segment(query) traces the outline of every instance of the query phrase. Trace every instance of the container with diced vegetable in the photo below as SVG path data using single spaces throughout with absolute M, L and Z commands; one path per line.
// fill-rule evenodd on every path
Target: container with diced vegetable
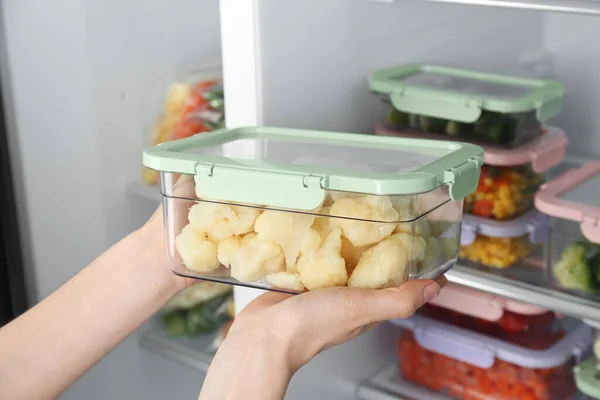
M 170 85 L 165 98 L 161 115 L 151 130 L 151 144 L 154 145 L 170 141 L 186 138 L 196 134 L 223 128 L 225 119 L 224 108 L 224 94 L 220 66 L 200 69 L 190 72 Z M 159 184 L 159 172 L 149 169 L 144 169 L 144 181 L 149 185 Z
M 409 279 L 435 278 L 453 266 L 458 256 L 463 198 L 475 189 L 483 159 L 483 149 L 471 144 L 413 139 L 385 138 L 367 135 L 322 132 L 263 127 L 222 130 L 156 146 L 144 152 L 144 165 L 160 172 L 169 266 L 176 274 L 208 280 L 293 292 L 339 286 L 382 288 L 397 285 Z
M 545 214 L 555 218 L 552 222 L 546 253 L 547 269 L 551 275 L 552 282 L 563 288 L 592 294 L 600 292 L 600 205 L 598 187 L 600 180 L 600 162 L 592 162 L 580 168 L 569 170 L 550 182 L 544 185 L 535 198 L 535 204 L 538 210 Z
M 509 221 L 496 221 L 465 214 L 462 225 L 460 258 L 469 261 L 490 267 L 501 269 L 511 267 L 540 248 L 547 237 L 549 218 L 534 209 L 516 219 Z
M 423 307 L 422 312 L 431 318 L 481 332 L 493 337 L 500 338 L 509 342 L 525 345 L 539 340 L 547 334 L 551 334 L 557 322 L 553 312 L 542 308 L 461 286 L 450 282 L 438 297 Z
M 512 219 L 534 207 L 534 197 L 544 180 L 544 173 L 561 162 L 565 156 L 567 144 L 566 134 L 562 130 L 552 127 L 545 127 L 542 135 L 514 149 L 506 149 L 489 146 L 484 146 L 484 162 L 477 190 L 466 198 L 464 209 L 465 214 L 471 214 L 482 217 L 499 220 L 507 220 Z M 375 135 L 421 138 L 425 138 L 429 135 L 411 131 L 390 129 L 378 124 L 375 128 Z
M 388 127 L 404 129 L 416 129 L 430 133 L 461 138 L 466 141 L 475 141 L 486 144 L 509 148 L 518 146 L 534 138 L 542 133 L 542 123 L 557 115 L 562 108 L 564 89 L 557 81 L 526 79 L 430 65 L 410 64 L 377 71 L 368 78 L 371 90 L 380 95 L 387 108 L 386 123 Z
M 421 315 L 417 315 L 409 319 L 393 322 L 407 329 L 399 339 L 398 350 L 402 378 L 462 400 L 475 399 L 513 400 L 517 399 L 556 400 L 572 399 L 577 391 L 572 372 L 573 365 L 580 361 L 581 355 L 588 351 L 593 340 L 591 328 L 578 321 L 563 320 L 564 329 L 527 345 L 515 344 L 474 331 L 431 319 Z

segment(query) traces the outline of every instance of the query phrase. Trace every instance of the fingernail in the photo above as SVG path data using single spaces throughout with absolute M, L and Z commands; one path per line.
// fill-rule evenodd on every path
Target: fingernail
M 423 293 L 425 302 L 428 302 L 436 298 L 439 294 L 441 289 L 440 287 L 441 286 L 436 283 L 432 283 L 427 286 L 424 289 Z

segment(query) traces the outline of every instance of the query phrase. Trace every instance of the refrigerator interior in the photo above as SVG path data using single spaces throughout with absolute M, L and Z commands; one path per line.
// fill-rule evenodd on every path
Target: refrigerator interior
M 365 76 L 377 68 L 408 62 L 429 62 L 516 75 L 555 78 L 565 85 L 568 94 L 564 112 L 553 123 L 566 130 L 570 141 L 569 150 L 571 157 L 600 157 L 600 115 L 594 110 L 600 103 L 599 55 L 588 40 L 600 34 L 600 26 L 596 17 L 410 1 L 381 2 L 361 0 L 293 1 L 283 0 L 221 0 L 220 25 L 218 0 L 32 1 L 3 1 L 5 54 L 1 58 L 10 88 L 5 96 L 12 111 L 10 127 L 16 153 L 14 169 L 22 175 L 20 212 L 25 220 L 31 251 L 27 256 L 37 297 L 42 299 L 118 239 L 144 222 L 158 203 L 158 197 L 139 196 L 149 192 L 140 187 L 140 155 L 168 84 L 181 72 L 220 58 L 222 48 L 228 126 L 267 125 L 369 133 L 378 117 L 378 100 L 369 92 Z M 139 349 L 135 335 L 107 357 L 62 397 L 68 399 L 192 397 L 199 391 L 202 373 Z M 329 351 L 301 370 L 290 386 L 289 398 L 351 398 L 358 384 L 390 361 L 392 338 L 385 326 L 343 346 Z M 236 304 L 240 308 L 256 294 L 249 289 L 236 289 Z

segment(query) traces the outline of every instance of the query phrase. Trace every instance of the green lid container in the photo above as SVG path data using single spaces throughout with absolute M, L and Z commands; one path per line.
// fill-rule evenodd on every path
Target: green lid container
M 377 195 L 408 195 L 426 193 L 446 184 L 451 200 L 461 200 L 476 189 L 483 160 L 483 149 L 475 145 L 456 142 L 388 137 L 267 127 L 248 127 L 222 130 L 197 135 L 190 138 L 158 145 L 144 151 L 143 163 L 146 167 L 163 172 L 194 175 L 197 187 L 202 188 L 203 197 L 217 200 L 290 209 L 311 210 L 321 205 L 328 191 L 350 192 Z
M 370 87 L 372 91 L 390 96 L 391 103 L 400 111 L 469 123 L 479 120 L 483 110 L 505 114 L 526 112 L 535 110 L 538 121 L 543 122 L 557 115 L 561 111 L 564 95 L 564 89 L 557 81 L 545 80 L 527 79 L 424 64 L 409 64 L 375 72 L 369 78 Z
M 590 358 L 574 368 L 574 375 L 578 389 L 584 394 L 595 399 L 600 399 L 600 378 L 599 373 L 594 364 L 594 359 Z

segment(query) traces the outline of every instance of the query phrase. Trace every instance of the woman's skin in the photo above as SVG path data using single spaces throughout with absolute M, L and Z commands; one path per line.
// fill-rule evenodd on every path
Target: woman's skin
M 17 319 L 0 329 L 0 393 L 3 400 L 55 399 L 88 370 L 163 306 L 167 301 L 194 281 L 175 276 L 165 266 L 162 212 L 161 207 L 145 225 L 113 246 L 56 291 Z M 334 288 L 293 296 L 274 293 L 268 293 L 257 298 L 237 317 L 211 365 L 200 395 L 201 400 L 252 399 L 282 399 L 293 374 L 322 350 L 347 341 L 357 336 L 373 325 L 384 320 L 409 317 L 422 305 L 436 296 L 445 282 L 444 278 L 437 281 L 410 281 L 400 287 L 376 291 L 358 289 Z

